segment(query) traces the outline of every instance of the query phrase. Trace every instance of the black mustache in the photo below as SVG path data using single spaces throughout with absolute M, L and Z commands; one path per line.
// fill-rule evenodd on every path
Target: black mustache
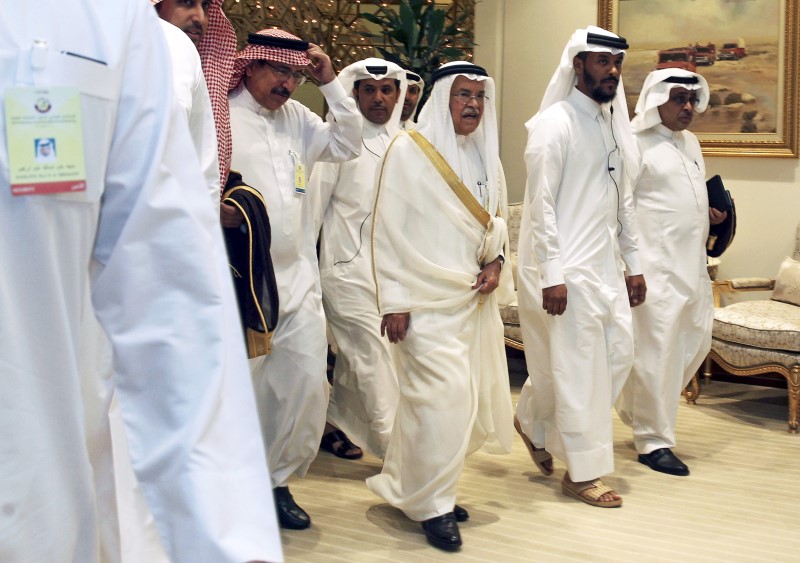
M 619 82 L 619 79 L 614 77 L 609 77 L 605 79 L 603 79 L 603 82 L 612 82 L 616 84 L 620 83 Z
M 282 87 L 272 88 L 272 93 L 288 97 L 292 94 L 288 91 L 288 89 Z

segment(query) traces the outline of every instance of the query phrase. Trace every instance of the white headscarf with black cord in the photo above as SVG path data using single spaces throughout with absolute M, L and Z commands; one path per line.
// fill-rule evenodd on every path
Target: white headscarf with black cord
M 502 170 L 499 158 L 499 145 L 495 104 L 496 85 L 484 68 L 469 62 L 455 61 L 443 65 L 433 73 L 432 80 L 433 88 L 430 96 L 419 116 L 417 129 L 442 155 L 458 175 L 459 152 L 458 143 L 450 110 L 451 88 L 457 76 L 464 76 L 471 80 L 483 82 L 486 97 L 479 126 L 472 135 L 475 140 L 486 168 L 486 174 L 490 196 L 487 209 L 494 210 L 505 203 L 501 201 L 503 189 L 499 184 Z
M 707 109 L 710 96 L 710 91 L 706 79 L 697 73 L 675 68 L 652 71 L 646 78 L 635 109 L 636 115 L 631 123 L 634 134 L 643 131 L 661 123 L 661 119 L 658 108 L 669 100 L 671 89 L 676 88 L 682 88 L 692 91 L 697 91 L 697 103 L 695 110 L 701 113 Z
M 564 49 L 559 64 L 546 90 L 538 112 L 525 124 L 529 133 L 540 114 L 549 107 L 566 99 L 577 85 L 577 75 L 573 67 L 573 60 L 580 52 L 599 53 L 609 53 L 614 56 L 623 53 L 629 47 L 624 38 L 596 26 L 589 26 L 585 29 L 579 29 L 574 32 Z M 620 147 L 624 164 L 625 175 L 632 186 L 638 173 L 640 161 L 639 151 L 632 134 L 622 77 L 620 77 L 615 98 L 610 102 L 612 126 L 617 143 Z
M 386 125 L 393 132 L 399 129 L 400 115 L 407 88 L 406 71 L 396 64 L 379 58 L 368 58 L 348 65 L 339 73 L 338 78 L 348 95 L 355 98 L 353 91 L 355 82 L 367 79 L 381 80 L 387 78 L 391 78 L 399 81 L 399 91 L 398 100 L 394 108 L 392 115 Z

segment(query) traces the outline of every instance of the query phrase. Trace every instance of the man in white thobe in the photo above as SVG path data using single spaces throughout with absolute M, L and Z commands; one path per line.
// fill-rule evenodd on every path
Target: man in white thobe
M 689 475 L 689 468 L 670 450 L 676 445 L 675 428 L 680 393 L 696 372 L 710 349 L 713 318 L 713 298 L 707 271 L 705 245 L 710 225 L 724 221 L 728 213 L 709 208 L 702 151 L 696 136 L 685 128 L 691 124 L 695 111 L 704 112 L 708 104 L 709 90 L 706 80 L 699 74 L 679 69 L 664 69 L 652 72 L 646 79 L 637 104 L 632 126 L 641 156 L 641 166 L 634 192 L 642 267 L 647 280 L 649 293 L 647 302 L 633 311 L 635 355 L 633 368 L 617 402 L 617 409 L 622 420 L 632 426 L 638 460 L 656 471 L 682 476 Z
M 227 114 L 227 90 L 235 54 L 235 32 L 222 10 L 221 0 L 193 0 L 189 2 L 181 0 L 153 0 L 170 54 L 172 74 L 173 96 L 186 116 L 193 144 L 205 178 L 205 183 L 215 215 L 219 213 L 221 172 L 226 174 L 230 159 L 230 131 Z M 109 417 L 113 439 L 114 476 L 119 518 L 119 548 L 122 563 L 146 561 L 150 563 L 168 560 L 132 470 L 127 453 L 127 444 L 117 403 L 112 401 Z M 264 534 L 272 537 L 275 545 L 281 545 L 276 521 L 264 522 Z M 212 103 L 207 86 L 206 73 L 216 85 L 224 82 L 224 90 L 216 87 L 216 95 L 222 103 Z M 88 356 L 98 358 L 100 369 L 105 365 L 111 368 L 102 351 L 99 355 L 95 351 Z M 109 552 L 110 532 L 103 535 L 103 549 Z M 222 143 L 227 138 L 227 155 L 218 144 L 218 136 Z M 214 119 L 221 119 L 225 122 L 218 132 Z M 206 226 L 211 230 L 219 230 L 217 221 Z M 95 330 L 100 331 L 96 321 L 89 319 L 96 326 Z M 220 158 L 225 161 L 221 167 Z M 221 106 L 223 115 L 219 116 Z
M 568 464 L 561 488 L 565 494 L 594 506 L 619 507 L 623 499 L 599 479 L 614 469 L 611 408 L 629 372 L 634 357 L 630 307 L 643 302 L 646 287 L 639 262 L 628 176 L 636 170 L 638 156 L 630 129 L 621 77 L 625 40 L 594 26 L 574 33 L 562 54 L 562 59 L 546 91 L 539 111 L 526 125 L 529 135 L 525 154 L 528 176 L 521 226 L 519 254 L 519 311 L 529 377 L 522 389 L 516 412 L 516 425 L 535 462 L 546 476 L 553 472 L 551 452 Z M 627 264 L 627 281 L 620 264 Z
M 0 323 L 0 361 L 4 367 L 0 405 L 0 427 L 3 431 L 0 532 L 0 559 L 7 561 L 100 561 L 98 523 L 109 516 L 98 512 L 88 449 L 80 374 L 83 339 L 80 329 L 87 284 L 91 284 L 94 309 L 113 346 L 115 386 L 129 440 L 132 463 L 171 561 L 222 561 L 281 560 L 280 548 L 264 531 L 264 522 L 273 518 L 262 443 L 250 435 L 257 422 L 253 395 L 241 373 L 247 366 L 221 235 L 204 227 L 217 219 L 204 193 L 196 188 L 204 182 L 184 118 L 172 101 L 168 53 L 152 7 L 141 0 L 98 3 L 85 0 L 45 0 L 36 4 L 7 2 L 0 13 L 0 84 L 7 104 L 12 96 L 50 96 L 66 91 L 80 98 L 85 187 L 82 191 L 20 196 L 11 194 L 9 176 L 17 167 L 9 155 L 10 137 L 0 136 L 0 227 L 3 231 L 0 260 L 16 267 L 4 270 Z M 73 135 L 59 147 L 75 149 L 82 140 Z M 46 348 L 41 347 L 42 329 L 47 331 Z M 4 112 L 0 112 L 0 127 L 6 128 Z
M 230 133 L 227 125 L 227 155 L 219 149 L 216 118 L 205 75 L 206 69 L 211 75 L 222 74 L 226 67 L 225 88 L 229 82 L 235 51 L 235 32 L 221 9 L 221 0 L 191 0 L 187 1 L 171 0 L 151 0 L 160 18 L 169 49 L 172 63 L 174 95 L 187 114 L 192 138 L 208 184 L 211 198 L 215 205 L 219 205 L 220 185 L 224 183 L 230 163 Z M 203 49 L 205 60 L 201 59 L 198 49 Z M 222 100 L 227 108 L 227 94 Z M 228 120 L 227 110 L 223 119 Z M 222 130 L 220 138 L 226 134 Z
M 285 528 L 302 529 L 310 525 L 310 517 L 293 501 L 287 483 L 292 475 L 303 476 L 316 455 L 325 423 L 328 395 L 325 322 L 322 306 L 312 205 L 306 194 L 306 178 L 317 161 L 342 162 L 357 157 L 361 150 L 361 117 L 354 99 L 347 94 L 333 72 L 330 60 L 317 45 L 308 44 L 281 30 L 269 29 L 249 36 L 249 45 L 237 55 L 230 99 L 231 125 L 233 140 L 232 168 L 241 172 L 251 186 L 261 193 L 268 209 L 272 233 L 271 254 L 276 276 L 280 304 L 278 324 L 274 332 L 271 355 L 250 360 L 264 441 L 268 448 L 269 464 L 280 523 Z M 306 79 L 302 72 L 307 66 L 319 83 L 330 109 L 327 123 L 290 97 L 297 86 Z
M 183 31 L 195 46 L 200 60 L 202 79 L 207 89 L 213 114 L 214 134 L 209 136 L 215 140 L 218 166 L 218 183 L 224 187 L 230 169 L 231 151 L 230 121 L 227 97 L 236 49 L 236 32 L 224 13 L 221 0 L 151 0 L 160 18 Z M 176 87 L 176 95 L 191 111 L 199 105 L 204 115 L 202 129 L 195 129 L 190 118 L 190 127 L 197 145 L 200 138 L 208 136 L 206 108 L 196 92 L 203 89 L 198 85 L 200 79 L 195 62 L 189 63 L 187 54 L 181 53 L 182 59 L 176 58 L 177 52 L 172 52 L 173 62 L 180 66 L 173 66 L 173 77 Z M 227 204 L 221 204 L 221 216 L 224 224 L 226 217 L 234 213 Z M 202 156 L 208 148 L 204 147 L 201 157 L 201 163 L 206 171 L 209 161 Z M 189 104 L 189 95 L 193 98 Z
M 416 72 L 407 71 L 406 76 L 407 88 L 402 107 L 400 118 L 400 126 L 402 130 L 411 130 L 416 128 L 416 122 L 415 117 L 424 88 L 424 81 Z
M 318 206 L 322 221 L 319 259 L 323 304 L 327 320 L 338 349 L 328 411 L 328 422 L 348 435 L 342 436 L 334 429 L 322 439 L 335 454 L 348 446 L 348 436 L 382 459 L 385 455 L 394 419 L 398 396 L 397 378 L 389 342 L 379 334 L 381 321 L 376 304 L 375 284 L 372 271 L 371 233 L 378 165 L 392 139 L 399 131 L 398 121 L 405 91 L 406 71 L 396 64 L 374 57 L 351 64 L 340 72 L 339 81 L 356 101 L 363 117 L 362 150 L 360 157 L 344 163 L 320 163 L 315 166 L 310 185 L 311 196 L 319 199 Z
M 383 318 L 381 329 L 396 346 L 400 396 L 395 422 L 381 474 L 367 479 L 368 488 L 421 524 L 430 545 L 453 552 L 462 544 L 457 522 L 468 519 L 467 511 L 455 505 L 457 484 L 467 456 L 482 446 L 493 454 L 510 452 L 512 416 L 502 326 L 496 297 L 507 234 L 504 220 L 505 186 L 499 154 L 493 82 L 484 69 L 471 63 L 455 62 L 444 65 L 433 74 L 433 94 L 420 115 L 419 130 L 398 134 L 386 154 L 381 167 L 375 206 L 372 243 L 378 307 Z

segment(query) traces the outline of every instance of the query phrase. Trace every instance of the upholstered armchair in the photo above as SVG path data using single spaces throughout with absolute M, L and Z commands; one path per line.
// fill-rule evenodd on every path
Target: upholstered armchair
M 523 203 L 517 203 L 508 205 L 508 211 L 507 224 L 510 242 L 510 256 L 506 257 L 506 267 L 511 266 L 516 288 L 517 282 L 518 244 Z M 523 350 L 522 336 L 519 322 L 518 307 L 518 301 L 515 299 L 512 303 L 506 306 L 501 306 L 500 310 L 501 316 L 504 326 L 504 334 L 506 346 L 519 350 Z
M 711 359 L 732 375 L 749 376 L 770 373 L 780 374 L 787 379 L 789 406 L 789 432 L 798 432 L 798 401 L 800 397 L 800 261 L 800 223 L 797 228 L 793 258 L 787 258 L 781 266 L 775 279 L 745 278 L 714 282 L 715 292 L 722 294 L 746 291 L 772 291 L 770 299 L 740 302 L 715 309 L 712 345 L 704 370 L 706 381 L 711 377 Z

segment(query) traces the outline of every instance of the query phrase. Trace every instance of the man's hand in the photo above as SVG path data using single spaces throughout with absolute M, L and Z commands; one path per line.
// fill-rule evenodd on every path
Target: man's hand
M 643 275 L 635 275 L 633 276 L 626 277 L 626 284 L 628 292 L 630 306 L 635 307 L 643 303 L 645 300 L 647 290 L 645 280 Z
M 709 207 L 709 219 L 710 225 L 717 225 L 722 223 L 726 220 L 728 215 L 727 211 L 720 211 L 714 208 Z
M 542 295 L 543 299 L 542 304 L 542 308 L 547 311 L 547 313 L 554 316 L 561 315 L 565 312 L 567 305 L 567 288 L 565 284 L 561 284 L 555 286 L 547 287 L 542 290 Z
M 310 43 L 306 54 L 312 60 L 309 70 L 314 77 L 321 85 L 329 83 L 336 78 L 330 58 L 322 50 L 317 44 Z
M 484 294 L 488 294 L 495 290 L 499 284 L 501 265 L 500 259 L 496 257 L 496 259 L 483 267 L 477 278 L 475 285 L 472 286 L 472 289 L 478 289 L 478 292 Z
M 395 313 L 393 314 L 388 314 L 383 316 L 381 324 L 381 336 L 387 335 L 391 343 L 396 343 L 404 340 L 410 323 L 410 313 Z
M 238 228 L 244 222 L 244 217 L 241 211 L 236 207 L 232 205 L 224 203 L 220 203 L 220 217 L 221 223 L 224 228 Z

